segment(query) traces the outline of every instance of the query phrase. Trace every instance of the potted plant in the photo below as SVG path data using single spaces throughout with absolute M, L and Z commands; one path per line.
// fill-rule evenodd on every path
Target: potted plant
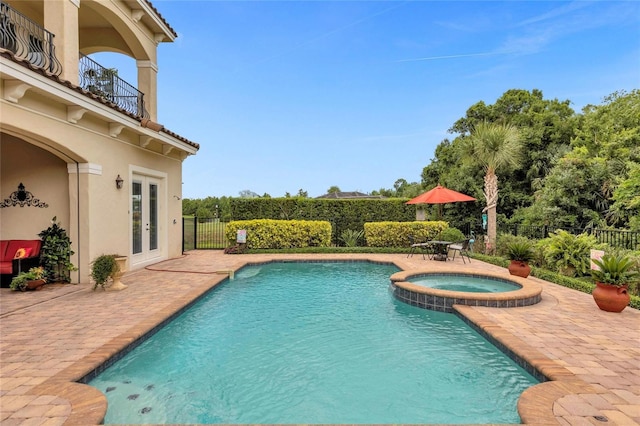
M 635 266 L 631 258 L 624 256 L 605 255 L 600 259 L 593 259 L 593 263 L 596 265 L 597 269 L 591 269 L 591 275 L 596 285 L 592 293 L 593 298 L 600 309 L 609 312 L 621 312 L 629 304 L 630 298 L 628 291 L 628 284 L 638 276 L 637 272 L 633 270 Z
M 528 263 L 534 258 L 534 252 L 531 243 L 527 241 L 512 241 L 507 247 L 506 253 L 507 257 L 511 262 L 508 268 L 510 274 L 526 278 L 531 273 L 531 268 Z
M 74 252 L 71 248 L 71 241 L 65 230 L 60 225 L 56 220 L 57 216 L 54 216 L 49 227 L 38 234 L 42 241 L 41 253 L 40 256 L 46 279 L 50 282 L 70 282 L 70 271 L 75 271 L 77 268 L 71 263 L 70 259 Z
M 127 287 L 127 286 L 121 283 L 120 279 L 124 272 L 124 267 L 126 263 L 127 257 L 115 254 L 105 254 L 97 257 L 91 264 L 91 277 L 94 282 L 93 291 L 99 286 L 106 290 L 121 290 Z M 112 282 L 107 288 L 106 284 L 111 278 Z
M 22 291 L 29 290 L 40 290 L 46 282 L 45 276 L 45 272 L 44 268 L 40 267 L 34 267 L 25 272 L 21 272 L 16 276 L 12 280 L 10 286 L 11 290 L 18 290 Z

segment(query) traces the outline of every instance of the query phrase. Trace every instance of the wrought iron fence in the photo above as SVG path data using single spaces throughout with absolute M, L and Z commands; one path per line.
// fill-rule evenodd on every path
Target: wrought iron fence
M 55 52 L 55 47 L 53 41 L 54 35 L 30 19 L 14 9 L 4 2 L 0 2 L 0 48 L 11 51 L 17 57 L 27 61 L 36 67 L 43 69 L 55 75 L 59 76 L 62 71 L 62 66 L 56 57 Z
M 206 219 L 201 222 L 199 222 L 197 217 L 183 217 L 183 252 L 190 250 L 201 249 L 223 249 L 227 247 L 229 243 L 226 237 L 226 224 L 228 223 L 213 219 Z
M 87 56 L 80 53 L 79 68 L 79 76 L 80 86 L 86 90 L 114 104 L 140 118 L 149 118 L 149 115 L 144 106 L 144 94 L 127 82 L 118 76 L 118 70 L 113 68 L 106 68 Z
M 586 233 L 594 236 L 599 243 L 605 243 L 611 246 L 635 250 L 640 249 L 640 232 L 624 230 L 610 229 L 584 228 L 569 228 L 545 226 L 503 225 L 499 225 L 498 231 L 512 234 L 513 235 L 522 235 L 532 239 L 540 239 L 547 238 L 551 232 L 555 232 L 558 229 L 562 229 L 575 235 Z

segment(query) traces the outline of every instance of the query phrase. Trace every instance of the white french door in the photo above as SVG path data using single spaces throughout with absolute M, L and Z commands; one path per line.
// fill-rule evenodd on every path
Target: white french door
M 152 177 L 133 174 L 131 184 L 131 206 L 132 264 L 139 264 L 161 256 L 161 244 L 159 224 L 160 192 L 160 180 Z

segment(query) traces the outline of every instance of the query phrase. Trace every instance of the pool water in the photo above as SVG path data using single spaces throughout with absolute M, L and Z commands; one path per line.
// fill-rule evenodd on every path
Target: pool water
M 422 285 L 430 288 L 462 292 L 487 293 L 507 292 L 518 290 L 522 287 L 507 281 L 467 275 L 455 274 L 430 274 L 420 277 L 411 278 L 409 281 L 415 284 Z
M 107 395 L 109 406 L 104 423 L 520 423 L 515 404 L 522 391 L 538 382 L 453 314 L 424 310 L 396 301 L 389 290 L 389 276 L 398 270 L 393 266 L 368 263 L 271 263 L 264 265 L 247 267 L 236 273 L 235 279 L 221 285 L 89 383 Z

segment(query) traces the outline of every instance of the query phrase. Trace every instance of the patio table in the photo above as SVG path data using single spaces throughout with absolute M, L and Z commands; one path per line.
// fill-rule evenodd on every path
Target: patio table
M 444 241 L 434 240 L 429 242 L 433 247 L 433 253 L 429 259 L 441 261 L 446 261 L 448 257 L 448 246 L 454 242 L 448 241 Z

